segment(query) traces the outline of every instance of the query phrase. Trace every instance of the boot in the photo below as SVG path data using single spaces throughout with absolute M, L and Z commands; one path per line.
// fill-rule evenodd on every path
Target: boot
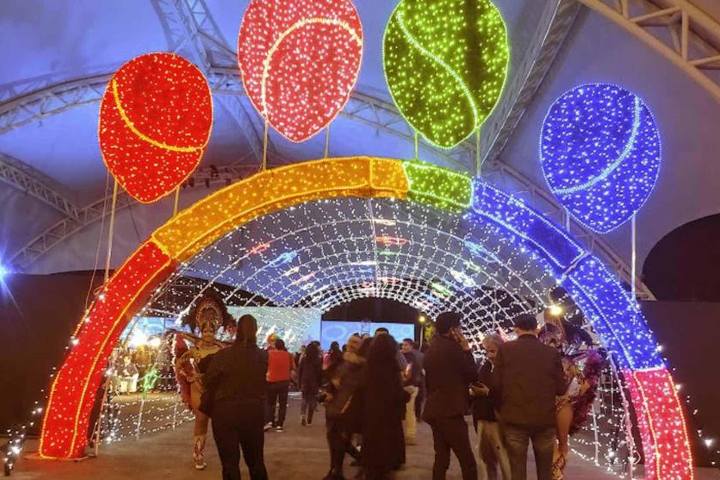
M 306 426 L 307 424 L 306 418 L 305 415 L 302 415 L 301 418 L 301 426 Z

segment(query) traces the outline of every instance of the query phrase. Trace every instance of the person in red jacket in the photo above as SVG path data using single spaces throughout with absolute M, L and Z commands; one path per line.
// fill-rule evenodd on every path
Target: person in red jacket
M 268 385 L 267 410 L 265 430 L 275 429 L 278 432 L 284 432 L 283 427 L 286 417 L 288 394 L 291 377 L 292 373 L 295 368 L 295 364 L 294 359 L 291 353 L 287 351 L 284 341 L 278 338 L 275 342 L 275 348 L 268 351 L 268 362 L 267 379 Z

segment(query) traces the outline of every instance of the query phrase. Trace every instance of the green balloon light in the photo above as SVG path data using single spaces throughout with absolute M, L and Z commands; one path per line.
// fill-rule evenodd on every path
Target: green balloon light
M 508 70 L 509 52 L 507 29 L 499 11 L 490 0 L 402 0 L 395 9 L 386 28 L 384 38 L 384 71 L 393 100 L 408 123 L 430 143 L 443 148 L 454 148 L 483 124 L 495 106 L 502 92 Z

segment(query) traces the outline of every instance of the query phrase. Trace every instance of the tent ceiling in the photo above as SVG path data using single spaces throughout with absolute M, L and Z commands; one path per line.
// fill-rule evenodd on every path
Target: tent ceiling
M 659 186 L 638 219 L 640 260 L 662 236 L 681 224 L 719 211 L 720 173 L 715 153 L 720 151 L 720 108 L 710 96 L 666 60 L 598 14 L 582 10 L 546 79 L 498 160 L 530 177 L 540 188 L 546 188 L 540 172 L 537 151 L 538 134 L 544 113 L 557 95 L 581 82 L 605 81 L 623 84 L 643 97 L 655 113 L 664 139 L 664 165 Z M 0 62 L 7 67 L 0 70 L 0 106 L 24 93 L 76 79 L 110 73 L 123 62 L 142 53 L 171 49 L 178 38 L 178 17 L 172 17 L 172 7 L 186 2 L 131 0 L 120 3 L 96 2 L 89 0 L 62 0 L 49 4 L 41 0 L 0 3 Z M 98 103 L 89 103 L 0 134 L 0 152 L 18 159 L 50 178 L 54 185 L 80 208 L 104 196 L 106 175 L 96 139 Z M 258 119 L 246 100 L 231 97 L 219 101 L 216 95 L 214 131 L 205 164 L 222 165 L 256 160 Z M 1 214 L 4 256 L 10 255 L 56 222 L 60 216 L 47 205 L 18 193 L 15 187 L 0 183 L 0 196 L 10 199 Z M 413 155 L 412 144 L 401 138 L 350 116 L 340 117 L 331 128 L 331 155 L 367 154 L 402 157 Z M 366 39 L 363 64 L 357 91 L 382 101 L 389 100 L 380 62 L 383 27 L 397 1 L 356 0 Z M 537 23 L 549 0 L 497 0 L 511 35 L 511 73 L 519 71 L 536 33 Z M 39 272 L 92 268 L 94 256 L 82 252 L 93 251 L 101 230 L 95 223 L 55 248 L 33 270 Z M 207 7 L 221 40 L 230 47 L 212 54 L 215 61 L 231 66 L 238 26 L 247 1 L 207 0 L 189 3 Z M 139 206 L 120 214 L 117 245 L 121 253 L 167 217 L 167 204 L 150 207 Z M 271 134 L 275 150 L 272 160 L 275 164 L 320 157 L 323 150 L 323 137 L 296 146 Z M 629 258 L 628 229 L 622 229 L 606 238 L 619 255 Z M 719 19 L 720 13 L 712 0 L 693 0 L 697 6 Z M 448 162 L 429 150 L 423 150 L 424 159 L 449 166 Z M 456 155 L 465 170 L 472 170 L 473 157 L 469 155 Z M 204 193 L 202 189 L 183 198 L 184 205 Z M 120 252 L 113 263 L 123 260 Z

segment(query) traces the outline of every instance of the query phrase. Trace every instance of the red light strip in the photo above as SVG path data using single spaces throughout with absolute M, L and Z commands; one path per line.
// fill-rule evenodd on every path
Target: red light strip
M 54 380 L 45 413 L 39 450 L 40 455 L 45 458 L 81 458 L 86 446 L 89 423 L 96 392 L 101 384 L 107 361 L 122 331 L 129 320 L 132 308 L 147 301 L 153 288 L 171 274 L 173 262 L 155 243 L 149 242 L 139 248 L 113 276 L 104 289 L 104 300 L 96 300 L 75 338 L 76 342 Z
M 694 476 L 693 460 L 689 443 L 685 419 L 672 377 L 666 368 L 633 371 L 627 370 L 622 372 L 627 381 L 638 422 L 645 459 L 645 479 L 673 479 L 692 480 Z

